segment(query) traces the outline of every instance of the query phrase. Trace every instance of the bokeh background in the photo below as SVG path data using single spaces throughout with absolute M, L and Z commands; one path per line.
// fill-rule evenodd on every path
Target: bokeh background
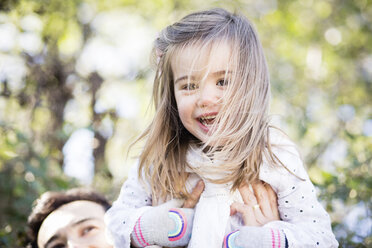
M 0 0 L 0 243 L 0 247 L 25 247 L 25 221 L 35 199 L 46 190 L 61 190 L 83 185 L 93 187 L 114 200 L 141 146 L 135 147 L 128 153 L 128 146 L 150 121 L 153 113 L 150 94 L 154 72 L 149 63 L 151 47 L 158 31 L 192 11 L 222 6 L 231 11 L 238 10 L 254 22 L 261 38 L 270 68 L 272 85 L 271 120 L 286 132 L 298 144 L 310 176 L 318 191 L 319 198 L 331 215 L 334 232 L 342 247 L 372 247 L 371 191 L 372 187 L 372 5 L 370 0 L 264 0 L 260 1 L 162 0 Z

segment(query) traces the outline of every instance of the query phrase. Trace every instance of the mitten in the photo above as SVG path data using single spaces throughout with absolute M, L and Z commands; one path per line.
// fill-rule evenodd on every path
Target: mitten
M 190 239 L 194 214 L 194 210 L 189 208 L 170 208 L 168 203 L 155 207 L 153 207 L 142 214 L 137 221 L 131 234 L 132 245 L 136 247 L 145 247 L 151 245 L 157 245 L 171 247 L 186 246 Z
M 261 227 L 244 226 L 239 230 L 232 232 L 225 236 L 224 241 L 224 248 L 280 248 L 288 248 L 288 243 L 285 235 L 283 231 L 276 229 Z

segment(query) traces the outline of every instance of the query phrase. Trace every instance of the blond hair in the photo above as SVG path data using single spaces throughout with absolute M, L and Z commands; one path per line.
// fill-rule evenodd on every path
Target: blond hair
M 213 9 L 205 11 L 197 12 L 186 16 L 179 21 L 163 29 L 155 42 L 153 52 L 154 58 L 158 57 L 158 61 L 153 90 L 153 98 L 156 111 L 153 121 L 138 139 L 146 138 L 146 142 L 140 158 L 140 167 L 139 174 L 140 178 L 146 177 L 150 182 L 152 192 L 154 200 L 164 198 L 168 195 L 175 197 L 182 197 L 188 195 L 185 185 L 188 176 L 186 154 L 190 144 L 199 142 L 184 127 L 179 117 L 174 92 L 174 81 L 170 58 L 177 55 L 179 51 L 191 45 L 199 49 L 204 49 L 218 42 L 227 42 L 231 47 L 230 61 L 232 74 L 226 91 L 222 99 L 224 103 L 216 118 L 216 129 L 204 146 L 209 154 L 213 154 L 214 159 L 227 162 L 215 169 L 227 172 L 225 178 L 213 181 L 217 183 L 232 182 L 234 190 L 244 183 L 249 183 L 258 179 L 260 166 L 264 155 L 270 161 L 275 163 L 275 156 L 272 152 L 269 140 L 268 112 L 270 97 L 270 86 L 268 68 L 258 36 L 252 25 L 245 17 L 231 13 L 223 9 Z

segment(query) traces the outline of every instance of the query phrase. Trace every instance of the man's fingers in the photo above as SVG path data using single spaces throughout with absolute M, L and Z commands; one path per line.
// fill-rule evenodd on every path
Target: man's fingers
M 204 183 L 201 179 L 194 188 L 192 192 L 188 198 L 186 200 L 183 206 L 185 208 L 194 208 L 197 203 L 198 202 L 201 195 L 204 189 Z
M 252 185 L 253 192 L 248 185 L 243 185 L 239 187 L 239 191 L 242 197 L 244 204 L 235 202 L 231 205 L 230 210 L 230 214 L 240 213 L 243 217 L 244 224 L 250 226 L 261 226 L 271 221 L 279 220 L 279 216 L 276 197 L 275 193 L 269 185 L 266 186 L 263 182 L 259 181 L 259 182 Z
M 230 209 L 230 213 L 235 213 L 233 214 L 239 213 L 242 215 L 243 219 L 244 225 L 249 226 L 257 226 L 259 225 L 257 221 L 256 220 L 255 214 L 254 214 L 252 206 L 245 205 L 241 203 L 235 202 L 231 204 Z
M 277 196 L 275 192 L 269 184 L 265 184 L 265 188 L 266 188 L 270 204 L 271 210 L 274 214 L 274 216 L 276 219 L 280 219 L 279 216 L 278 205 L 277 200 Z
M 232 216 L 236 214 L 237 212 L 237 210 L 236 209 L 232 207 L 232 204 L 230 207 L 230 216 Z
M 253 206 L 253 205 L 257 204 L 257 200 L 253 192 L 250 190 L 249 185 L 244 185 L 240 187 L 239 186 L 239 191 L 241 195 L 243 202 L 247 205 Z
M 230 207 L 231 213 L 239 213 L 243 215 L 244 215 L 245 210 L 246 212 L 245 206 L 244 204 L 236 202 L 233 202 Z
M 271 204 L 269 200 L 269 196 L 267 190 L 261 181 L 257 181 L 259 182 L 252 184 L 252 187 L 254 191 L 254 194 L 261 209 L 264 216 L 270 216 L 271 214 Z

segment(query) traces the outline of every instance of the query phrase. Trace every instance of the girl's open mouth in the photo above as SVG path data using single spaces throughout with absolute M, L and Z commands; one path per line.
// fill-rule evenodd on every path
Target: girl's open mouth
M 216 124 L 215 121 L 218 113 L 216 112 L 211 112 L 209 113 L 205 113 L 196 118 L 199 124 L 199 127 L 204 131 L 202 132 L 208 133 L 213 131 L 212 128 Z
M 208 127 L 212 126 L 215 120 L 216 116 L 217 115 L 211 115 L 209 116 L 204 116 L 199 118 L 199 122 L 203 125 L 207 127 Z

